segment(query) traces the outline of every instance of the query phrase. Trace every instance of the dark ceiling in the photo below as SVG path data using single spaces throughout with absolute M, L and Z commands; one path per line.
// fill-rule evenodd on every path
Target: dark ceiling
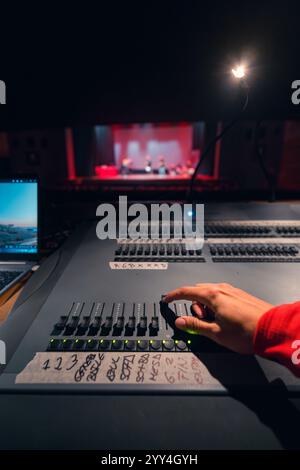
M 84 124 L 106 122 L 133 122 L 230 118 L 236 110 L 236 87 L 228 71 L 238 61 L 245 60 L 249 68 L 250 98 L 246 118 L 261 119 L 283 119 L 300 116 L 300 107 L 291 104 L 291 82 L 300 77 L 299 27 L 300 11 L 296 2 L 282 1 L 231 1 L 213 2 L 190 1 L 162 1 L 70 3 L 68 7 L 48 6 L 41 2 L 39 9 L 28 11 L 28 2 L 1 17 L 1 50 L 0 79 L 5 80 L 7 89 L 7 104 L 0 107 L 0 128 L 22 128 Z

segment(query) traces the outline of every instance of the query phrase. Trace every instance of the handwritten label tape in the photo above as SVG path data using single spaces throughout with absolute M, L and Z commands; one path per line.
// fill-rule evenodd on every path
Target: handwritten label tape
M 102 352 L 81 352 L 77 353 L 67 352 L 62 353 L 56 352 L 42 352 L 36 354 L 34 358 L 16 378 L 16 384 L 43 383 L 98 384 L 137 384 L 141 385 L 146 384 L 187 385 L 208 385 L 218 384 L 217 380 L 210 374 L 202 362 L 193 353 L 157 353 L 153 352 L 147 353 L 138 352 L 134 353 Z
M 109 265 L 111 269 L 118 270 L 164 270 L 168 269 L 168 263 L 166 262 L 109 262 Z

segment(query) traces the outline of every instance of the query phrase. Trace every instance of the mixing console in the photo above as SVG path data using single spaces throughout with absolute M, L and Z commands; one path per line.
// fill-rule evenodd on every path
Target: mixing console
M 244 359 L 203 336 L 182 332 L 175 327 L 175 319 L 180 316 L 192 316 L 191 301 L 179 300 L 168 305 L 162 301 L 162 295 L 177 287 L 199 283 L 216 283 L 227 282 L 275 305 L 299 300 L 299 289 L 296 281 L 299 277 L 300 245 L 300 225 L 299 221 L 281 220 L 214 221 L 205 224 L 205 235 L 202 246 L 195 245 L 195 239 L 181 238 L 99 240 L 96 236 L 95 223 L 84 229 L 70 247 L 63 252 L 64 260 L 60 262 L 60 271 L 55 269 L 55 283 L 47 273 L 45 285 L 49 285 L 48 293 L 41 304 L 39 299 L 40 289 L 35 295 L 27 294 L 29 301 L 16 310 L 17 315 L 24 309 L 26 314 L 11 316 L 11 323 L 7 322 L 8 334 L 2 336 L 11 347 L 5 372 L 0 378 L 0 385 L 11 386 L 11 380 L 28 366 L 38 354 L 48 358 L 55 357 L 66 363 L 68 357 L 75 357 L 80 361 L 87 357 L 105 358 L 106 362 L 118 357 L 120 363 L 128 357 L 151 357 L 156 354 L 168 363 L 195 356 L 210 368 L 212 374 L 222 374 L 227 363 L 226 383 L 243 383 L 244 372 L 249 373 L 244 366 Z M 278 365 L 263 363 L 260 370 L 266 370 L 266 374 L 274 379 L 280 377 L 282 368 Z M 222 377 L 220 382 L 214 380 L 206 382 L 205 389 L 216 390 L 222 388 Z M 41 385 L 38 381 L 32 384 L 33 389 L 47 388 L 47 384 Z M 107 389 L 101 377 L 98 390 Z M 162 390 L 160 383 L 152 384 L 152 389 Z M 77 383 L 71 383 L 68 389 L 77 390 Z M 252 383 L 256 384 L 257 375 L 251 375 Z M 231 373 L 233 367 L 239 369 L 235 374 Z M 122 390 L 130 385 L 120 384 Z M 172 388 L 180 390 L 179 383 Z M 294 386 L 289 377 L 288 385 Z M 112 387 L 120 386 L 114 383 Z
M 199 351 L 218 350 L 216 346 L 202 338 L 188 335 L 175 328 L 175 320 L 178 316 L 191 315 L 190 302 L 175 302 L 169 305 L 162 303 L 119 303 L 97 302 L 91 303 L 75 302 L 68 313 L 60 316 L 54 326 L 48 346 L 48 351 L 89 351 L 93 350 L 106 351 L 112 350 L 125 351 L 150 351 L 179 352 L 195 350 Z
M 258 356 L 238 354 L 201 335 L 186 333 L 175 328 L 176 317 L 193 315 L 190 301 L 183 299 L 167 304 L 163 302 L 164 294 L 182 286 L 190 286 L 200 283 L 228 283 L 274 305 L 299 301 L 300 247 L 300 223 L 296 220 L 272 220 L 276 216 L 300 217 L 300 206 L 270 205 L 264 211 L 256 205 L 218 206 L 210 207 L 212 218 L 205 223 L 205 234 L 202 246 L 192 245 L 195 241 L 186 237 L 179 238 L 166 234 L 158 239 L 139 239 L 99 240 L 96 235 L 96 222 L 78 229 L 62 247 L 45 261 L 25 286 L 12 312 L 0 329 L 0 338 L 6 345 L 6 366 L 0 366 L 1 424 L 5 430 L 0 445 L 12 448 L 18 438 L 18 448 L 24 448 L 27 439 L 33 446 L 60 448 L 76 448 L 83 443 L 89 448 L 146 448 L 163 448 L 172 448 L 177 441 L 185 448 L 213 448 L 217 438 L 218 448 L 248 447 L 259 448 L 279 447 L 280 435 L 285 443 L 295 442 L 298 422 L 296 406 L 300 391 L 299 380 L 286 367 Z M 205 321 L 212 321 L 214 314 L 207 308 Z M 284 422 L 281 431 L 276 420 L 278 416 Z M 241 221 L 234 220 L 240 213 L 245 218 Z M 221 213 L 229 220 L 218 220 Z

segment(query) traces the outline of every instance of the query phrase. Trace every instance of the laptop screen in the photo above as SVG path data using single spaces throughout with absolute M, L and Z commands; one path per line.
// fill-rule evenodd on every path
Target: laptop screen
M 23 178 L 21 179 L 0 179 L 0 256 L 5 253 L 10 254 L 33 254 L 38 252 L 38 185 L 37 180 Z

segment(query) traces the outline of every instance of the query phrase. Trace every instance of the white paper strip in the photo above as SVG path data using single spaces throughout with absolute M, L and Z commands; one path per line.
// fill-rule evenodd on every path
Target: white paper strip
M 135 384 L 139 385 L 148 384 L 183 385 L 211 385 L 219 383 L 208 371 L 204 364 L 193 353 L 159 353 L 151 352 L 147 353 L 139 352 L 128 353 L 108 352 L 81 352 L 77 353 L 69 352 L 44 352 L 36 354 L 34 358 L 16 378 L 16 384 L 45 383 L 96 384 Z
M 168 263 L 166 262 L 119 262 L 115 261 L 117 262 L 109 262 L 109 265 L 111 269 L 116 270 L 164 270 L 168 269 Z

